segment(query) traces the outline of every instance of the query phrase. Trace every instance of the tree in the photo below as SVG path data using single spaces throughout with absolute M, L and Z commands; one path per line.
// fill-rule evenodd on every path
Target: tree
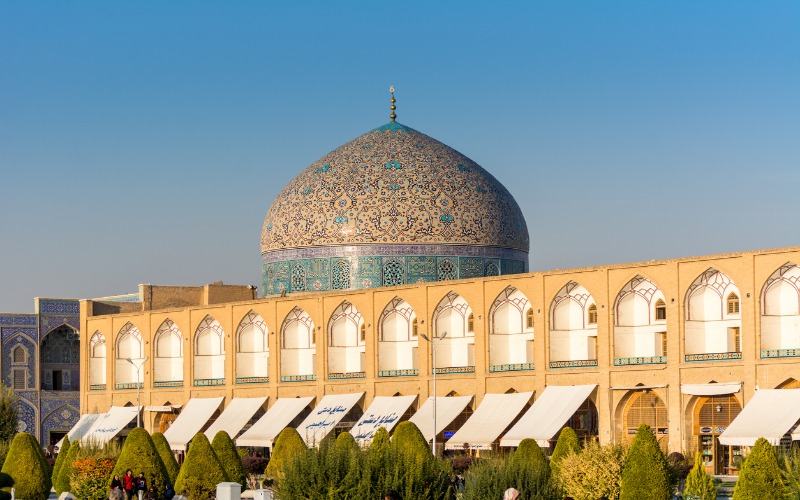
M 579 453 L 581 448 L 577 435 L 573 429 L 567 426 L 563 428 L 560 433 L 554 450 L 551 456 L 550 464 L 552 475 L 556 481 L 559 481 L 559 467 L 561 462 L 564 458 L 572 453 Z
M 18 409 L 19 399 L 15 392 L 9 387 L 0 383 L 0 441 L 5 442 L 11 442 L 18 431 Z
M 157 432 L 152 435 L 153 443 L 161 458 L 166 470 L 170 483 L 174 485 L 178 475 L 180 467 L 177 462 L 168 442 L 162 433 Z
M 23 432 L 16 435 L 13 440 L 1 472 L 10 476 L 14 483 L 17 498 L 28 500 L 45 500 L 49 497 L 51 488 L 50 470 L 41 447 L 33 435 Z
M 149 484 L 153 484 L 160 489 L 168 479 L 168 475 L 166 469 L 149 433 L 143 428 L 137 427 L 131 430 L 124 443 L 122 450 L 108 481 L 109 486 L 114 474 L 122 477 L 129 468 L 136 474 L 143 472 Z
M 70 492 L 70 479 L 73 474 L 73 466 L 78 457 L 81 448 L 80 443 L 77 441 L 71 444 L 69 449 L 65 456 L 55 481 L 53 482 L 53 486 L 57 494 L 60 495 L 64 492 Z
M 227 432 L 220 430 L 215 436 L 211 444 L 226 474 L 228 481 L 237 482 L 246 487 L 247 475 L 243 466 L 241 458 L 233 442 Z
M 651 428 L 645 424 L 641 424 L 638 429 L 632 445 L 626 458 L 623 470 L 620 494 L 620 500 L 669 500 L 672 496 L 672 489 L 671 474 L 668 464 Z
M 743 463 L 738 480 L 734 489 L 733 500 L 746 500 L 777 499 L 784 498 L 786 491 L 781 472 L 773 446 L 765 438 L 759 438 Z
M 397 425 L 394 434 L 391 439 L 392 446 L 399 452 L 403 454 L 418 455 L 424 455 L 431 456 L 431 451 L 427 441 L 415 424 L 409 421 L 405 421 Z
M 191 500 L 207 500 L 216 489 L 217 484 L 227 479 L 224 469 L 206 436 L 202 433 L 197 433 L 191 442 L 187 456 L 178 475 L 175 486 L 175 491 L 186 496 Z
M 62 445 L 59 450 L 57 458 L 53 467 L 51 478 L 53 485 L 55 485 L 58 477 L 59 472 L 69 452 L 71 445 L 69 438 L 66 435 L 63 439 Z
M 594 441 L 590 441 L 580 453 L 573 451 L 561 460 L 558 468 L 560 484 L 566 494 L 576 500 L 595 500 L 605 497 L 611 500 L 619 498 L 622 470 L 626 454 L 623 445 L 611 445 L 601 446 Z
M 265 473 L 266 477 L 278 479 L 282 478 L 284 464 L 289 462 L 293 456 L 298 455 L 307 448 L 304 442 L 296 429 L 286 427 L 278 436 L 275 442 Z
M 520 496 L 527 499 L 548 498 L 555 495 L 550 481 L 551 471 L 547 459 L 536 441 L 532 439 L 523 439 L 517 449 L 508 461 L 505 472 L 506 484 L 513 486 L 520 491 Z
M 691 496 L 699 500 L 715 500 L 717 497 L 717 488 L 702 462 L 702 455 L 698 453 L 695 456 L 695 462 L 686 479 L 686 486 L 684 490 L 684 495 L 687 499 Z

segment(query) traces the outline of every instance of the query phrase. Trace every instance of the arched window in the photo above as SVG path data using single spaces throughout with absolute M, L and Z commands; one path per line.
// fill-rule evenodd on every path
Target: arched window
M 592 304 L 588 309 L 588 324 L 597 324 L 598 320 L 597 308 L 595 304 Z
M 474 314 L 470 314 L 468 318 L 468 332 L 473 333 L 474 331 Z
M 241 321 L 237 330 L 236 339 L 236 383 L 263 383 L 268 382 L 269 364 L 269 352 L 267 330 L 267 325 L 261 316 L 251 310 Z
M 18 346 L 14 348 L 12 358 L 14 364 L 23 364 L 26 362 L 27 354 L 23 346 Z
M 529 328 L 533 328 L 534 326 L 534 314 L 532 308 L 529 308 L 526 313 L 526 327 Z
M 655 320 L 666 320 L 666 305 L 663 300 L 659 299 L 655 306 Z
M 730 293 L 727 298 L 727 312 L 729 315 L 734 314 L 739 314 L 740 310 L 740 304 L 739 297 L 734 293 Z
M 225 347 L 224 343 L 225 333 L 220 324 L 215 318 L 209 315 L 202 320 L 195 331 L 194 344 L 194 385 L 198 386 L 217 385 L 224 385 L 225 373 Z
M 161 387 L 178 386 L 182 385 L 184 364 L 183 361 L 183 337 L 182 333 L 175 323 L 169 319 L 165 319 L 156 332 L 154 338 L 154 353 L 155 357 L 154 370 L 154 383 L 156 387 Z
M 106 340 L 104 336 L 100 331 L 96 331 L 92 336 L 89 343 L 89 377 L 90 389 L 105 389 L 106 379 Z

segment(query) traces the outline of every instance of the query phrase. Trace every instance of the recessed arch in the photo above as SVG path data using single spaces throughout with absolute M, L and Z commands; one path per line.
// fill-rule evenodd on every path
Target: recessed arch
M 772 273 L 763 286 L 761 294 L 761 357 L 775 357 L 796 356 L 800 355 L 800 267 L 790 262 L 785 264 Z
M 182 385 L 183 379 L 184 363 L 183 334 L 173 321 L 167 318 L 161 324 L 156 331 L 153 342 L 154 356 L 154 386 L 160 387 L 173 385 L 177 386 Z
M 251 309 L 241 320 L 236 330 L 236 377 L 237 383 L 248 383 L 267 382 L 269 374 L 269 359 L 268 328 L 266 323 L 262 317 Z
M 105 389 L 106 382 L 107 356 L 106 338 L 99 330 L 94 332 L 89 341 L 89 379 L 90 389 Z
M 597 366 L 597 317 L 595 300 L 587 289 L 575 281 L 570 281 L 558 291 L 550 306 L 550 360 L 549 364 L 550 368 L 593 366 Z
M 708 354 L 717 354 L 719 359 L 741 359 L 741 316 L 738 305 L 738 298 L 741 294 L 738 288 L 728 275 L 714 268 L 709 268 L 697 277 L 688 288 L 685 298 L 686 317 L 685 328 L 685 343 L 686 357 L 688 361 L 695 361 Z M 729 312 L 728 307 L 734 297 L 737 305 Z
M 193 360 L 194 380 L 194 385 L 204 386 L 211 385 L 224 385 L 225 375 L 225 333 L 220 323 L 211 315 L 206 315 L 195 330 L 193 346 L 194 350 Z
M 80 387 L 80 338 L 78 332 L 72 327 L 65 323 L 48 332 L 41 340 L 39 351 L 40 386 L 42 390 L 53 391 L 78 391 Z
M 344 301 L 334 310 L 328 322 L 328 369 L 329 377 L 344 378 L 350 378 L 349 373 L 353 376 L 364 374 L 365 352 L 365 337 L 362 341 L 362 329 L 366 337 L 366 327 L 362 315 L 352 303 Z
M 466 299 L 451 290 L 440 302 L 433 312 L 433 334 L 436 344 L 436 361 L 433 368 L 441 373 L 469 373 L 474 372 L 474 332 L 469 331 L 470 317 L 474 314 Z
M 413 307 L 401 297 L 395 296 L 384 308 L 379 319 L 378 343 L 379 349 L 378 355 L 379 377 L 414 375 L 418 374 L 418 344 L 419 322 Z
M 615 365 L 621 365 L 633 362 L 662 363 L 666 362 L 667 338 L 666 304 L 663 292 L 654 282 L 640 275 L 637 275 L 624 285 L 617 295 L 614 304 L 614 347 Z
M 533 312 L 530 301 L 524 293 L 514 287 L 508 286 L 495 299 L 490 309 L 489 316 L 490 362 L 490 371 L 508 371 L 533 369 L 534 330 L 533 325 Z
M 281 362 L 280 369 L 282 381 L 309 380 L 316 380 L 316 359 L 315 326 L 311 316 L 301 308 L 295 307 L 286 316 L 281 327 Z
M 119 331 L 117 335 L 116 346 L 116 357 L 115 362 L 116 379 L 115 384 L 118 389 L 134 387 L 138 384 L 140 387 L 143 383 L 145 370 L 142 368 L 144 361 L 144 349 L 143 340 L 140 331 L 131 322 L 127 322 Z

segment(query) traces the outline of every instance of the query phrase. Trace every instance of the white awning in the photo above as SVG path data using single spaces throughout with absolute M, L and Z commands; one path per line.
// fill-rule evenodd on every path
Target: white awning
M 108 413 L 99 415 L 87 432 L 81 437 L 80 441 L 85 442 L 91 442 L 100 445 L 104 444 L 112 439 L 133 420 L 136 419 L 139 407 L 124 407 L 112 406 Z
M 67 435 L 71 443 L 81 439 L 91 428 L 96 420 L 102 414 L 83 414 L 76 424 L 71 428 Z M 56 448 L 60 449 L 63 444 L 63 438 L 56 443 Z
M 222 396 L 215 398 L 191 398 L 185 408 L 165 432 L 164 436 L 169 443 L 172 450 L 179 451 L 185 451 L 188 444 L 193 438 L 203 427 L 217 410 L 224 399 Z
M 268 397 L 258 397 L 256 398 L 233 398 L 230 403 L 216 420 L 205 432 L 209 440 L 213 440 L 218 431 L 222 430 L 226 431 L 233 440 L 242 429 L 265 403 Z
M 575 412 L 587 399 L 597 385 L 562 386 L 548 386 L 536 400 L 532 406 L 522 417 L 503 437 L 500 442 L 500 446 L 518 446 L 522 440 L 528 438 L 535 439 L 541 448 L 549 446 L 549 442 Z
M 408 396 L 376 396 L 364 414 L 350 432 L 360 444 L 365 444 L 371 442 L 374 434 L 380 427 L 384 427 L 388 432 L 396 425 L 417 397 L 415 394 Z
M 152 412 L 171 412 L 182 407 L 182 405 L 166 405 L 162 406 L 146 406 L 143 411 Z
M 473 398 L 473 396 L 466 396 L 444 397 L 436 397 L 436 410 L 437 414 L 436 431 L 437 435 L 447 428 L 464 410 Z M 432 441 L 434 435 L 433 416 L 433 397 L 429 397 L 425 402 L 411 418 L 410 422 L 414 423 L 419 429 L 427 441 Z
M 451 450 L 464 448 L 466 446 L 472 449 L 491 449 L 492 444 L 520 413 L 533 395 L 532 391 L 523 393 L 501 394 L 486 394 L 479 407 L 461 428 L 446 442 L 445 449 Z
M 719 383 L 697 384 L 681 384 L 681 391 L 683 394 L 697 396 L 714 396 L 734 394 L 740 391 L 742 383 L 740 382 L 735 382 L 731 383 Z
M 297 429 L 297 430 L 308 446 L 318 446 L 322 440 L 342 419 L 347 414 L 363 395 L 363 391 L 357 393 L 347 394 L 325 395 L 317 406 L 309 415 Z
M 271 449 L 274 441 L 283 429 L 293 420 L 313 401 L 313 397 L 303 397 L 301 398 L 279 398 L 275 402 L 261 418 L 249 429 L 236 439 L 236 445 L 242 447 L 248 446 L 257 447 L 267 447 Z
M 762 437 L 766 439 L 774 446 L 779 444 L 781 438 L 792 430 L 800 419 L 800 389 L 763 389 L 757 391 L 741 412 L 718 438 L 722 445 L 743 446 L 753 446 L 758 438 Z

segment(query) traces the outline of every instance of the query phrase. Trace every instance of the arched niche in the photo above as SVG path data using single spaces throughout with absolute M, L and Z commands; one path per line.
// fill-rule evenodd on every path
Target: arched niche
M 104 390 L 106 387 L 107 353 L 106 338 L 100 331 L 95 331 L 90 338 L 89 345 L 89 378 L 90 390 Z
M 436 361 L 433 368 L 439 373 L 469 373 L 474 372 L 474 316 L 471 308 L 465 299 L 456 293 L 451 291 L 441 300 L 434 311 L 433 318 L 433 340 L 436 344 Z
M 378 358 L 379 368 L 378 377 L 401 376 L 412 376 L 418 374 L 418 367 L 419 321 L 411 305 L 400 297 L 394 297 L 383 310 L 379 319 L 379 328 L 378 343 L 379 347 Z
M 195 332 L 193 345 L 194 349 L 193 363 L 194 375 L 194 386 L 224 385 L 225 377 L 225 333 L 219 322 L 212 315 L 207 315 L 199 324 Z
M 171 319 L 165 319 L 156 331 L 153 342 L 154 369 L 153 382 L 155 387 L 183 386 L 184 365 L 183 336 L 177 325 Z
M 549 367 L 554 368 L 590 366 L 597 366 L 597 307 L 591 294 L 586 288 L 574 281 L 570 281 L 559 290 L 552 302 L 550 308 L 550 358 Z
M 666 363 L 667 350 L 667 334 L 666 305 L 664 295 L 657 285 L 645 277 L 637 275 L 623 286 L 614 301 L 614 335 L 615 365 Z
M 268 330 L 266 323 L 260 315 L 251 310 L 240 321 L 236 334 L 236 383 L 251 383 L 268 382 L 269 372 L 269 355 Z
M 533 313 L 530 301 L 520 290 L 509 286 L 500 293 L 491 306 L 489 314 L 490 364 L 490 372 L 525 370 L 533 369 L 534 330 Z
M 347 378 L 360 378 L 364 376 L 366 334 L 366 327 L 363 317 L 356 307 L 347 301 L 343 301 L 333 312 L 328 322 L 328 377 L 336 379 Z
M 299 307 L 295 307 L 285 318 L 281 327 L 281 362 L 280 369 L 282 381 L 316 380 L 316 359 L 315 326 L 309 314 Z
M 787 263 L 778 269 L 768 278 L 763 287 L 761 295 L 761 357 L 783 357 L 800 356 L 800 267 L 792 263 Z
M 116 345 L 115 374 L 115 385 L 117 389 L 135 388 L 137 385 L 141 387 L 143 383 L 144 375 L 144 351 L 143 340 L 140 331 L 132 323 L 128 322 L 118 331 Z
M 710 359 L 741 359 L 741 317 L 739 303 L 741 295 L 738 288 L 728 275 L 712 267 L 697 277 L 687 291 L 685 299 L 686 318 L 685 325 L 685 341 L 686 361 L 704 361 Z

